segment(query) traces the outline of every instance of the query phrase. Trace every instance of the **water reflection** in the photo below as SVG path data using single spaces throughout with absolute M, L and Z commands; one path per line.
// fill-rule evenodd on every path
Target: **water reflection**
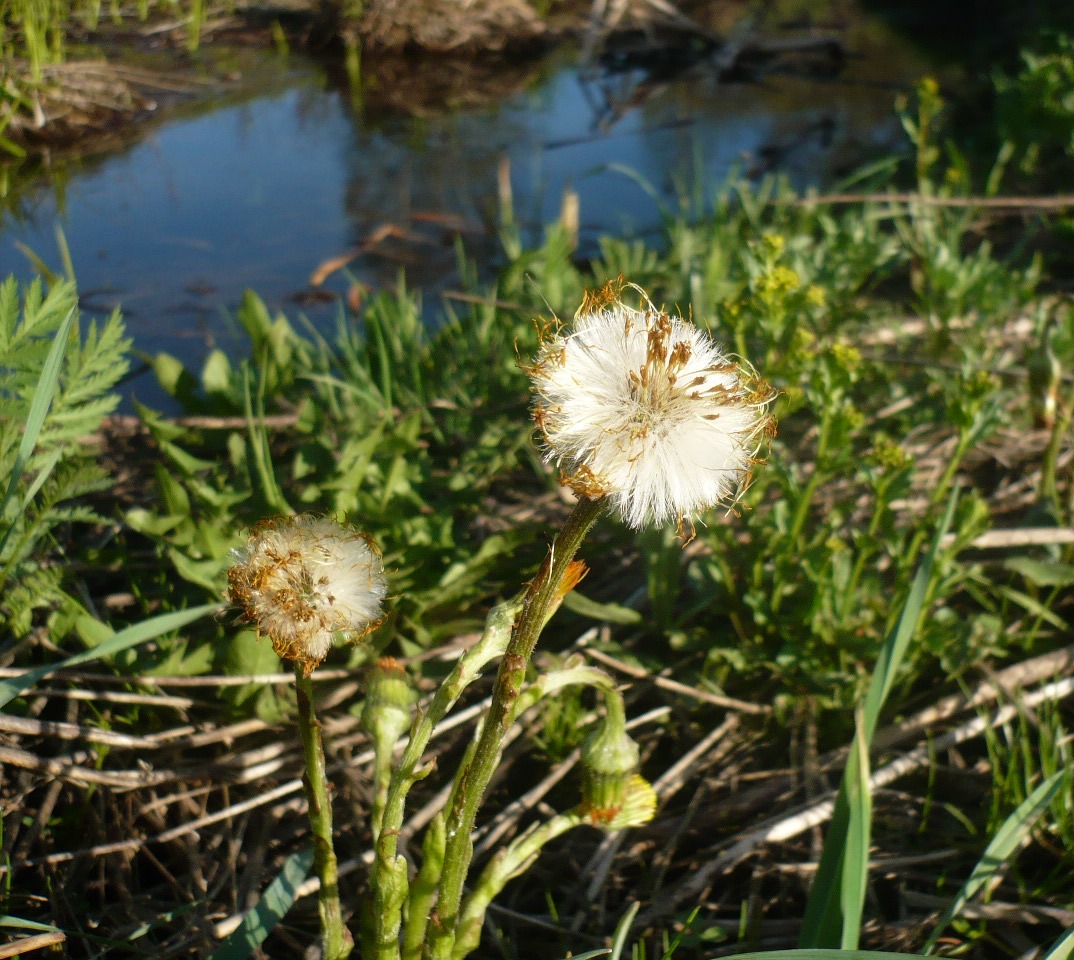
M 656 87 L 639 71 L 585 79 L 564 54 L 543 64 L 522 66 L 500 79 L 493 101 L 482 100 L 464 76 L 440 93 L 464 106 L 448 112 L 433 110 L 435 99 L 411 90 L 407 113 L 397 108 L 408 99 L 398 69 L 358 111 L 315 63 L 294 63 L 261 92 L 161 126 L 135 146 L 71 173 L 61 195 L 42 179 L 21 198 L 22 215 L 0 223 L 0 273 L 31 274 L 18 242 L 58 267 L 55 225 L 66 235 L 87 307 L 100 310 L 121 304 L 140 350 L 168 350 L 195 364 L 211 345 L 238 342 L 226 315 L 252 287 L 272 306 L 304 310 L 317 324 L 328 323 L 337 308 L 304 298 L 317 265 L 366 244 L 348 268 L 358 280 L 375 288 L 394 285 L 401 269 L 412 285 L 434 290 L 454 282 L 453 231 L 460 229 L 470 253 L 486 261 L 495 257 L 496 170 L 502 156 L 509 158 L 517 213 L 534 239 L 558 212 L 564 188 L 573 188 L 580 196 L 583 245 L 606 231 L 645 230 L 659 220 L 659 202 L 673 202 L 678 183 L 693 182 L 710 195 L 734 166 L 756 175 L 782 170 L 799 186 L 816 183 L 897 141 L 892 89 L 913 82 L 926 68 L 911 53 L 882 35 L 852 38 L 859 50 L 834 77 L 811 72 L 767 76 L 759 83 L 725 83 L 703 65 Z M 341 294 L 349 282 L 339 270 L 326 279 L 325 288 Z

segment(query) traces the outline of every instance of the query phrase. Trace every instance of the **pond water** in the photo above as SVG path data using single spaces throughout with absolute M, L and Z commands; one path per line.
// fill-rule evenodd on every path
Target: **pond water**
M 260 66 L 248 71 L 241 88 L 142 132 L 141 139 L 121 151 L 82 160 L 27 183 L 0 222 L 0 275 L 32 276 L 33 269 L 20 244 L 59 271 L 58 226 L 66 238 L 87 312 L 102 312 L 121 305 L 137 348 L 149 354 L 165 349 L 196 367 L 209 348 L 242 349 L 229 314 L 249 287 L 271 306 L 328 326 L 340 308 L 321 293 L 343 294 L 352 278 L 375 289 L 396 285 L 401 271 L 410 286 L 425 291 L 427 304 L 456 281 L 453 237 L 457 231 L 479 263 L 495 264 L 498 169 L 507 163 L 517 218 L 533 240 L 558 214 L 565 188 L 579 195 L 582 252 L 603 232 L 644 232 L 659 223 L 661 202 L 675 206 L 683 187 L 710 196 L 734 169 L 753 176 L 782 171 L 798 186 L 827 184 L 841 171 L 902 142 L 892 104 L 930 65 L 878 22 L 863 22 L 835 34 L 849 55 L 838 69 L 817 69 L 796 59 L 754 81 L 722 82 L 705 63 L 659 84 L 635 70 L 595 75 L 579 71 L 576 52 L 562 51 L 541 64 L 520 65 L 491 98 L 461 82 L 449 98 L 467 102 L 455 109 L 392 108 L 393 87 L 357 106 L 317 62 L 264 56 Z M 368 242 L 365 252 L 328 277 L 313 298 L 310 278 L 319 265 Z M 140 399 L 159 402 L 158 392 L 143 377 L 135 388 Z

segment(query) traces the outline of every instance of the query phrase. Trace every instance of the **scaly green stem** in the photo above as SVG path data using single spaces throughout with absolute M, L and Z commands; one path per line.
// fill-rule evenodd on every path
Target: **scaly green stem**
M 471 832 L 488 784 L 497 764 L 501 746 L 537 640 L 556 603 L 563 578 L 585 536 L 603 508 L 603 502 L 581 498 L 553 543 L 548 556 L 528 588 L 506 652 L 501 661 L 489 711 L 484 721 L 476 747 L 459 780 L 460 788 L 448 813 L 444 864 L 438 901 L 436 921 L 431 932 L 430 943 L 432 960 L 451 960 L 463 888 L 472 856 Z
M 423 859 L 421 868 L 410 887 L 407 909 L 407 917 L 403 933 L 402 960 L 421 960 L 430 915 L 435 902 L 443 858 L 445 841 L 444 813 L 442 809 L 435 815 L 426 832 L 423 844 Z
M 398 835 L 404 820 L 406 798 L 412 785 L 428 773 L 428 769 L 419 767 L 422 756 L 437 725 L 488 662 L 505 652 L 521 600 L 516 598 L 498 605 L 490 611 L 482 637 L 457 663 L 451 673 L 438 689 L 427 709 L 415 717 L 406 747 L 391 776 L 376 845 L 372 879 L 373 907 L 368 916 L 368 927 L 362 941 L 373 943 L 369 960 L 395 960 L 401 955 L 398 934 L 401 923 L 401 910 L 408 891 L 399 890 L 400 880 L 405 884 L 406 864 L 397 853 Z
M 391 766 L 394 743 L 388 743 L 380 739 L 374 739 L 374 762 L 373 771 L 374 793 L 371 814 L 371 829 L 374 846 L 380 834 L 387 800 L 390 781 L 392 771 Z
M 327 783 L 321 728 L 314 711 L 312 682 L 297 662 L 295 668 L 299 729 L 304 749 L 305 771 L 303 779 L 309 807 L 308 813 L 314 844 L 314 864 L 320 883 L 318 900 L 325 960 L 346 960 L 353 948 L 353 941 L 343 922 L 338 887 L 338 867 L 333 845 L 331 800 Z
M 536 858 L 546 844 L 571 829 L 588 822 L 580 807 L 565 813 L 555 815 L 544 823 L 532 828 L 497 853 L 483 871 L 471 894 L 464 901 L 458 922 L 457 937 L 452 954 L 452 960 L 462 960 L 478 947 L 485 915 L 490 903 L 500 892 L 508 881 L 524 872 Z

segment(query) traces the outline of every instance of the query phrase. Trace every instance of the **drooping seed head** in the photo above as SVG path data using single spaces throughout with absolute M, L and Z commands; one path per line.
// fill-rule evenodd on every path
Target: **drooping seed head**
M 349 639 L 359 639 L 380 625 L 387 585 L 379 552 L 369 538 L 330 519 L 300 516 L 263 521 L 253 529 L 244 547 L 234 552 L 235 564 L 228 572 L 228 598 L 239 607 L 242 619 L 255 625 L 259 635 L 268 636 L 278 656 L 299 662 L 307 675 L 323 661 L 336 634 L 344 634 Z

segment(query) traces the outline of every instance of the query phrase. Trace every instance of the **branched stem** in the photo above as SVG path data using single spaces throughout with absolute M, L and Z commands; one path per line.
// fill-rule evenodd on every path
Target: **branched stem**
M 320 881 L 318 902 L 325 960 L 346 960 L 353 948 L 353 941 L 343 922 L 339 895 L 337 861 L 333 845 L 331 800 L 327 783 L 321 728 L 314 711 L 312 682 L 297 661 L 295 667 L 299 730 L 304 748 L 305 770 L 303 780 L 308 801 L 308 814 L 314 841 L 314 865 Z
M 477 813 L 498 760 L 500 749 L 525 677 L 527 668 L 539 635 L 554 608 L 562 580 L 585 536 L 603 508 L 602 502 L 582 498 L 555 539 L 547 557 L 527 591 L 506 652 L 502 659 L 490 706 L 473 753 L 457 782 L 459 786 L 452 808 L 448 811 L 445 856 L 435 923 L 431 932 L 431 955 L 434 960 L 451 960 L 464 884 L 472 856 L 471 836 Z
M 408 892 L 398 888 L 406 883 L 406 866 L 397 853 L 398 836 L 404 820 L 406 798 L 413 784 L 429 772 L 418 765 L 437 725 L 487 663 L 506 649 L 512 627 L 521 601 L 517 598 L 500 604 L 490 612 L 482 638 L 460 658 L 454 669 L 438 689 L 427 709 L 415 717 L 404 752 L 392 772 L 377 838 L 372 880 L 373 904 L 366 937 L 373 945 L 370 960 L 397 960 L 401 954 L 398 937 L 401 921 L 401 909 Z M 426 877 L 426 883 L 435 883 L 436 877 Z M 417 920 L 411 920 L 408 926 L 412 929 Z

